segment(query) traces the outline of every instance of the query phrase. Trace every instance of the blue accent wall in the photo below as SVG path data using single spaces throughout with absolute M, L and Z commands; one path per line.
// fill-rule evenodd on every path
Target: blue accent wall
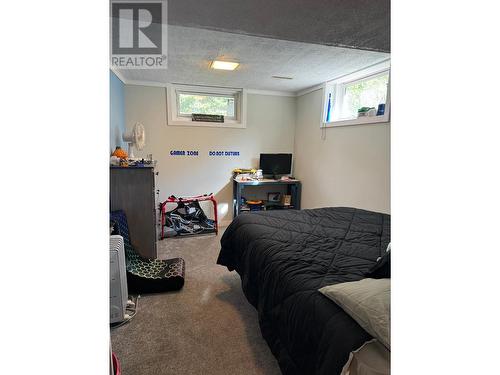
M 124 88 L 124 84 L 110 69 L 110 153 L 112 153 L 117 145 L 123 147 L 125 146 L 122 140 L 122 136 L 125 131 L 125 111 Z

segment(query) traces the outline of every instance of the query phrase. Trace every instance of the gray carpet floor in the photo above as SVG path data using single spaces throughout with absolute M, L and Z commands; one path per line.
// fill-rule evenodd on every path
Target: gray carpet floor
M 121 362 L 123 375 L 196 374 L 236 374 L 279 375 L 280 371 L 276 361 L 261 335 L 256 311 L 248 302 L 241 291 L 241 280 L 235 271 L 231 272 L 215 263 L 220 249 L 221 232 L 217 237 L 213 235 L 178 239 L 168 239 L 159 242 L 158 254 L 161 259 L 183 257 L 186 263 L 186 276 L 184 288 L 177 292 L 140 296 L 137 315 L 130 323 L 112 330 L 111 335 L 112 347 Z

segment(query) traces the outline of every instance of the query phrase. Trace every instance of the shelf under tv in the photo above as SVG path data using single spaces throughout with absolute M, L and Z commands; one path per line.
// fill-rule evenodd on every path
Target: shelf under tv
M 293 209 L 300 209 L 301 182 L 298 180 L 274 180 L 266 179 L 260 180 L 242 181 L 237 179 L 233 179 L 233 213 L 235 217 L 243 212 L 260 212 L 266 210 Z M 249 186 L 264 186 L 270 192 L 274 192 L 278 186 L 282 188 L 286 191 L 286 194 L 291 196 L 291 205 L 285 205 L 281 202 L 275 202 L 267 200 L 262 200 L 261 209 L 252 209 L 243 203 L 242 200 L 244 189 Z

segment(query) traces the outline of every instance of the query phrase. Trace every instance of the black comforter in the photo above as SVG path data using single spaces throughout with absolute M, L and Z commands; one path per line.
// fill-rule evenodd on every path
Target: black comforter
M 390 241 L 390 215 L 350 208 L 323 208 L 300 211 L 272 211 L 242 214 L 236 218 L 226 230 L 221 240 L 222 247 L 217 263 L 237 271 L 241 277 L 243 291 L 250 303 L 257 308 L 262 334 L 278 361 L 283 373 L 289 375 L 328 375 L 339 374 L 350 353 L 371 338 L 355 321 L 333 302 L 322 295 L 317 289 L 327 285 L 361 279 L 384 251 Z

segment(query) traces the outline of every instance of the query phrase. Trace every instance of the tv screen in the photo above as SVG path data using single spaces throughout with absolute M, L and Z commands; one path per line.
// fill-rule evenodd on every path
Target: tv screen
M 292 158 L 292 154 L 287 154 L 281 153 L 279 154 L 260 154 L 260 169 L 262 169 L 264 175 L 274 175 L 272 176 L 291 174 Z

